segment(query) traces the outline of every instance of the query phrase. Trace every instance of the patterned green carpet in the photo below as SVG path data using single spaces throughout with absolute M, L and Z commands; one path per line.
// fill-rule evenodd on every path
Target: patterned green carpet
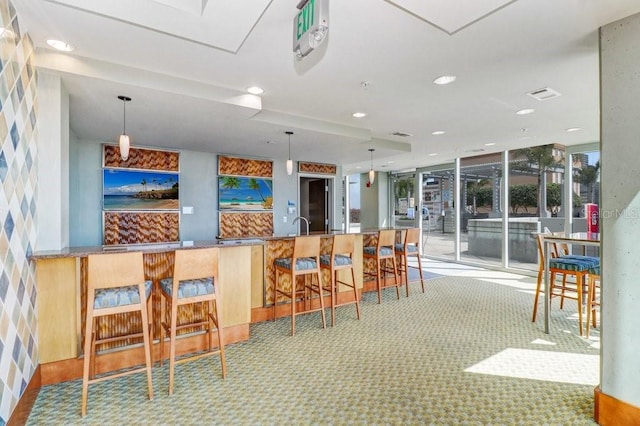
M 147 400 L 144 374 L 129 376 L 93 385 L 89 391 L 88 417 L 80 418 L 81 380 L 43 387 L 27 424 L 215 424 L 234 425 L 333 424 L 542 425 L 593 424 L 593 392 L 598 376 L 598 331 L 594 329 L 590 342 L 578 336 L 574 302 L 568 302 L 561 312 L 556 301 L 552 310 L 552 330 L 550 335 L 543 334 L 542 315 L 534 325 L 530 320 L 533 287 L 531 278 L 481 279 L 471 276 L 452 276 L 427 280 L 424 295 L 419 288 L 419 283 L 412 284 L 410 297 L 396 300 L 394 289 L 385 290 L 383 304 L 377 305 L 375 293 L 364 294 L 361 321 L 356 320 L 354 305 L 338 308 L 336 328 L 321 329 L 319 312 L 298 317 L 296 337 L 289 337 L 290 323 L 288 318 L 252 325 L 250 341 L 227 346 L 227 379 L 221 380 L 219 358 L 213 357 L 177 366 L 174 396 L 167 396 L 167 366 L 154 368 L 154 401 Z

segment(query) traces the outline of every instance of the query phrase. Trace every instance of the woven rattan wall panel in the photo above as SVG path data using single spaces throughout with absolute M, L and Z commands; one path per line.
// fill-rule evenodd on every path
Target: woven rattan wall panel
M 130 168 L 137 169 L 179 172 L 179 153 L 177 152 L 131 148 L 129 158 L 125 161 L 121 160 L 119 147 L 111 145 L 104 145 L 104 167 Z
M 298 164 L 299 172 L 311 173 L 320 174 L 328 174 L 335 175 L 337 171 L 337 167 L 335 165 L 306 162 L 299 162 Z
M 271 178 L 273 174 L 273 163 L 269 161 L 239 158 L 234 157 L 218 156 L 218 171 L 219 175 L 245 176 L 252 177 L 258 177 Z
M 274 229 L 273 220 L 273 214 L 270 212 L 266 213 L 244 212 L 238 213 L 220 213 L 220 225 L 219 230 L 220 238 L 238 238 L 261 237 L 269 237 L 273 236 Z
M 104 212 L 104 245 L 127 244 L 143 243 L 174 242 L 179 241 L 179 212 Z

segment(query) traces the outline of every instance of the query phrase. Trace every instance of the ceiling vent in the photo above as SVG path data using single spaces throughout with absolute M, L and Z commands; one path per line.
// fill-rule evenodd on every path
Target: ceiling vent
M 391 134 L 393 136 L 404 137 L 408 137 L 413 136 L 412 134 L 404 132 L 398 131 Z
M 562 95 L 558 92 L 552 89 L 548 88 L 542 88 L 526 93 L 530 96 L 539 101 L 542 101 L 550 99 L 561 96 Z

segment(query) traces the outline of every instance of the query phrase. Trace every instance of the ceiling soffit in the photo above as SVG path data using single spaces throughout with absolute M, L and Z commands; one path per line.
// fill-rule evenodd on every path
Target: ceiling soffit
M 270 4 L 272 0 L 138 0 L 134 2 L 127 0 L 45 0 L 51 3 L 66 6 L 168 35 L 226 51 L 236 53 Z
M 448 34 L 451 35 L 477 22 L 514 2 L 518 0 L 385 0 L 390 3 L 443 31 Z

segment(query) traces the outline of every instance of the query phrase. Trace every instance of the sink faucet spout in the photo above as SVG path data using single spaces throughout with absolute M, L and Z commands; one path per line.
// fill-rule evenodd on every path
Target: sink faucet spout
M 295 224 L 298 220 L 302 220 L 305 222 L 306 228 L 306 235 L 309 235 L 309 222 L 307 218 L 303 216 L 299 216 L 295 218 L 294 218 L 292 222 L 292 224 Z

